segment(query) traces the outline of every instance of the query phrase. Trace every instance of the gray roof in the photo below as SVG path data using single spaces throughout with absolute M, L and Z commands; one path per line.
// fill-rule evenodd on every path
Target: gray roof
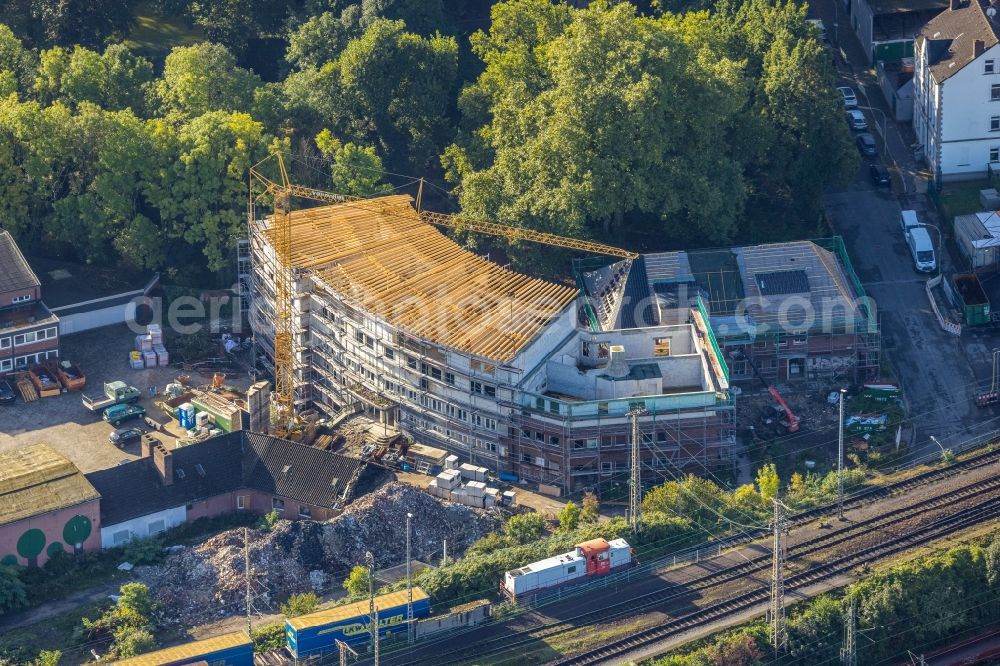
M 975 41 L 982 41 L 986 50 L 998 43 L 998 22 L 988 18 L 985 12 L 990 3 L 977 0 L 971 0 L 956 9 L 948 9 L 943 11 L 926 24 L 917 37 L 918 43 L 928 45 L 929 68 L 931 74 L 938 83 L 946 80 L 976 59 L 975 50 Z
M 869 4 L 874 15 L 881 15 L 901 13 L 908 13 L 944 9 L 949 6 L 948 0 L 870 0 Z
M 0 230 L 0 293 L 36 288 L 41 285 L 39 280 L 28 264 L 10 233 L 6 231 Z

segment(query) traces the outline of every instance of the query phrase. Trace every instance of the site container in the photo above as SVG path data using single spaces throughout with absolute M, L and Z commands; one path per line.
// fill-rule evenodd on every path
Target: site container
M 989 300 L 976 273 L 955 274 L 952 279 L 953 291 L 956 301 L 955 305 L 960 309 L 966 324 L 970 326 L 982 325 L 990 323 L 990 305 Z
M 335 651 L 337 639 L 349 644 L 367 643 L 370 638 L 369 602 L 366 600 L 324 610 L 286 620 L 286 642 L 288 651 L 297 659 Z M 394 633 L 406 631 L 406 612 L 407 592 L 402 590 L 376 597 L 375 602 L 379 617 L 379 636 L 383 637 Z M 417 619 L 430 615 L 430 601 L 428 596 L 420 587 L 413 587 L 412 592 L 412 618 Z
M 206 662 L 215 666 L 254 666 L 253 644 L 245 632 L 236 632 L 151 652 L 114 663 L 119 666 L 125 665 L 130 666 L 181 666 Z

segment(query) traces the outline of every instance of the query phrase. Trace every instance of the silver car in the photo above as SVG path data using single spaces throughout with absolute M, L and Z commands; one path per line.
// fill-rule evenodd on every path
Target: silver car
M 842 95 L 846 109 L 853 109 L 857 107 L 857 98 L 855 93 L 851 87 L 844 86 L 836 88 Z

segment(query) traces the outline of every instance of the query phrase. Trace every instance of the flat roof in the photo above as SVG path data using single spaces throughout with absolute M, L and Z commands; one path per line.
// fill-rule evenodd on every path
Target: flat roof
M 50 308 L 59 308 L 144 289 L 157 275 L 151 272 L 137 271 L 119 265 L 107 266 L 87 265 L 41 257 L 33 256 L 29 259 L 41 282 L 42 298 Z M 112 302 L 102 307 L 109 307 L 119 303 Z
M 0 525 L 7 524 L 44 513 L 98 499 L 101 495 L 72 462 L 46 444 L 36 444 L 0 453 Z
M 252 646 L 252 642 L 245 632 L 233 632 L 211 638 L 192 642 L 148 653 L 131 658 L 117 661 L 112 663 L 119 665 L 138 666 L 163 666 L 188 659 L 192 659 L 215 652 L 242 646 Z
M 579 562 L 585 561 L 585 558 L 574 550 L 556 555 L 537 561 L 528 564 L 513 570 L 506 572 L 514 576 L 519 576 L 546 570 L 560 563 Z
M 315 612 L 286 620 L 286 624 L 294 629 L 298 630 L 322 626 L 362 616 L 367 616 L 369 609 L 369 600 L 364 600 Z M 375 603 L 377 610 L 383 610 L 407 604 L 407 594 L 406 589 L 375 597 Z M 412 599 L 414 603 L 430 598 L 421 588 L 414 586 L 412 590 Z
M 421 219 L 407 195 L 397 195 L 294 211 L 289 216 L 292 226 L 291 264 L 298 269 L 309 269 L 319 282 L 348 302 L 415 336 L 485 359 L 507 362 L 516 357 L 533 339 L 576 299 L 577 289 L 509 271 L 468 250 Z M 271 229 L 264 233 L 271 240 Z

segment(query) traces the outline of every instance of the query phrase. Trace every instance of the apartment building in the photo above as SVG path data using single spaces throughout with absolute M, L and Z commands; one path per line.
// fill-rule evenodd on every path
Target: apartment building
M 422 220 L 407 196 L 391 196 L 290 212 L 294 303 L 296 407 L 315 407 L 333 416 L 343 410 L 363 410 L 388 428 L 397 428 L 419 442 L 441 447 L 496 471 L 574 491 L 627 471 L 631 412 L 636 412 L 642 435 L 642 456 L 647 466 L 703 472 L 730 459 L 734 440 L 734 410 L 728 382 L 728 371 L 703 312 L 691 309 L 685 321 L 657 327 L 597 330 L 590 326 L 576 288 L 515 273 L 474 254 Z M 268 219 L 253 220 L 250 232 L 250 320 L 265 366 L 273 357 L 273 294 L 274 256 Z
M 914 84 L 914 130 L 930 169 L 938 181 L 983 177 L 992 170 L 1000 168 L 1000 47 L 998 41 L 1000 26 L 997 15 L 999 4 L 977 0 L 951 0 L 949 8 L 925 24 L 916 40 Z
M 0 231 L 0 372 L 6 372 L 27 367 L 36 362 L 58 357 L 59 341 L 59 320 L 42 302 L 40 281 L 29 265 L 9 232 Z

